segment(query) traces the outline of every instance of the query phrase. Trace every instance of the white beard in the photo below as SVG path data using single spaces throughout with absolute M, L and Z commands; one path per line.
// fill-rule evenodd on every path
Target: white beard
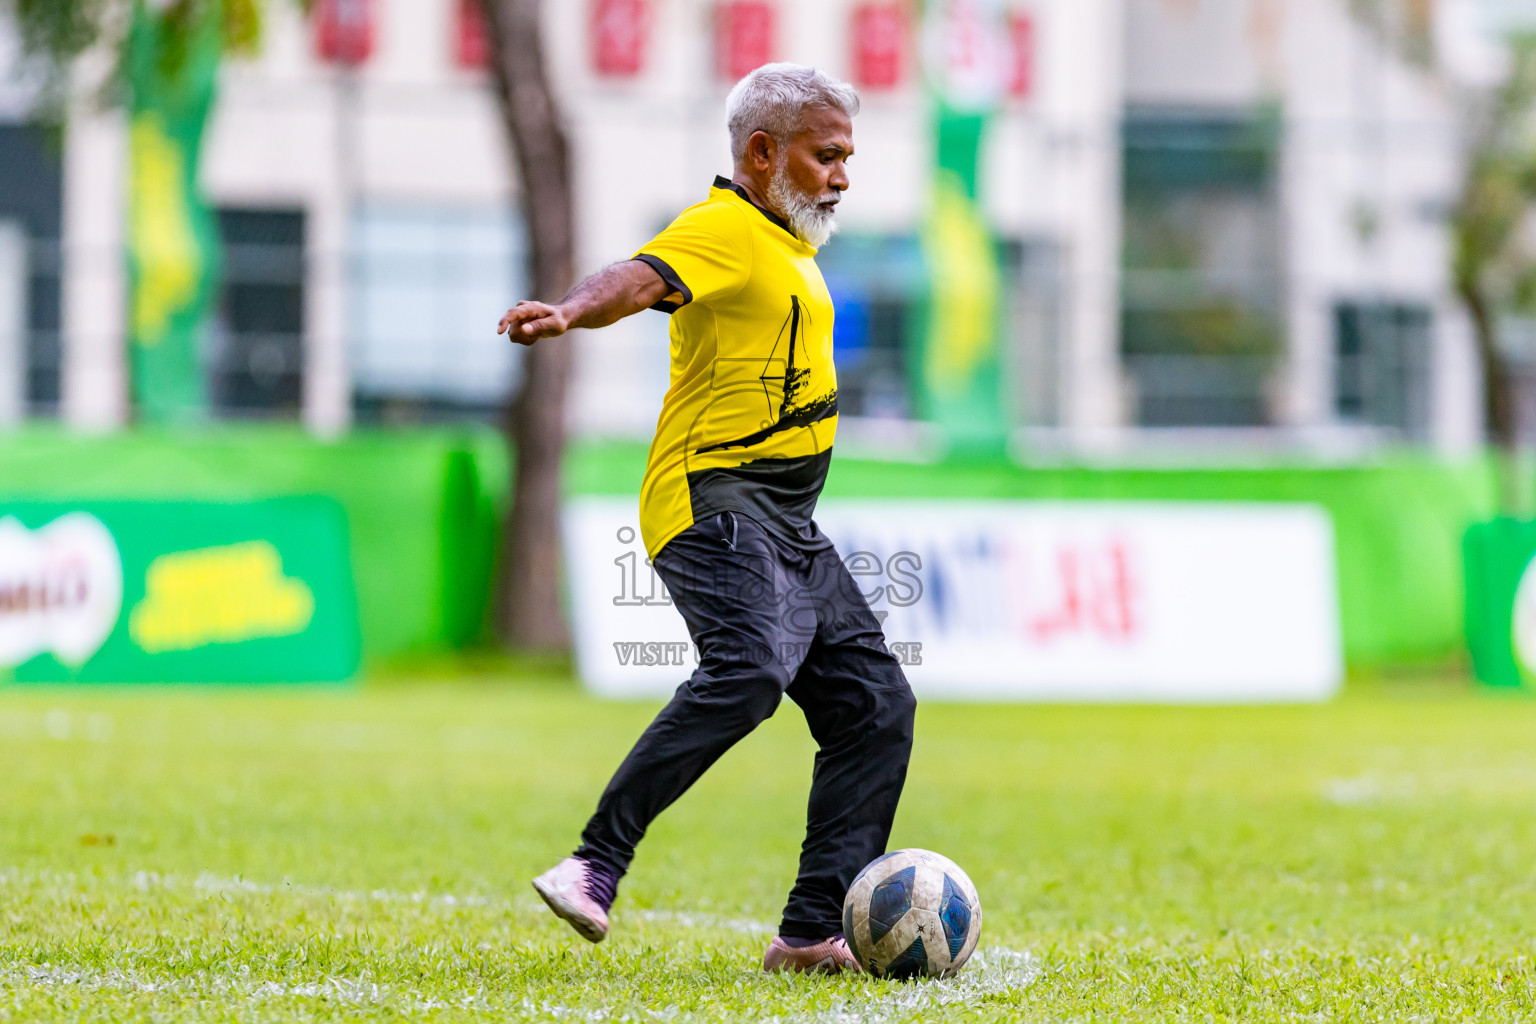
M 822 196 L 813 196 L 795 189 L 789 182 L 785 172 L 787 160 L 780 163 L 769 183 L 767 198 L 778 207 L 794 233 L 807 244 L 814 248 L 820 249 L 837 230 L 835 211 L 821 208 L 820 203 L 838 200 L 838 194 L 833 190 Z

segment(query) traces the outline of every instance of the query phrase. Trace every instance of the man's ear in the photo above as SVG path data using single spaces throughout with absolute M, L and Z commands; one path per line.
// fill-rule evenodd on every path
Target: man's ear
M 774 167 L 777 155 L 777 142 L 767 132 L 759 130 L 753 133 L 749 138 L 746 150 L 746 160 L 749 166 L 762 173 L 770 173 Z

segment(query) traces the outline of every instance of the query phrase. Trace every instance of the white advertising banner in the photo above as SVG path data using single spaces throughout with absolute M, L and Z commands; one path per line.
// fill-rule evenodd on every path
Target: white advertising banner
M 1332 526 L 1325 510 L 1304 504 L 867 500 L 825 500 L 815 516 L 884 624 L 887 639 L 919 697 L 964 700 L 1209 702 L 1316 701 L 1335 693 L 1343 675 Z M 567 505 L 565 526 L 577 659 L 580 676 L 592 691 L 614 698 L 669 695 L 697 663 L 685 626 L 646 558 L 633 499 L 580 498 Z

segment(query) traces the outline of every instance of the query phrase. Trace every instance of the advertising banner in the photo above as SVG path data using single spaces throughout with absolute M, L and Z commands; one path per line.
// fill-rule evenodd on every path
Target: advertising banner
M 925 7 L 923 34 L 926 76 L 930 87 L 935 161 L 928 210 L 920 236 L 930 280 L 917 383 L 921 416 L 941 427 L 953 447 L 1001 449 L 1007 429 L 1003 406 L 999 340 L 1003 285 L 996 240 L 986 217 L 980 195 L 982 143 L 1006 85 L 1008 32 L 999 0 L 936 0 Z
M 715 56 L 717 72 L 724 81 L 733 83 L 761 65 L 775 60 L 777 25 L 777 8 L 768 0 L 724 0 L 715 7 Z
M 489 30 L 481 4 L 481 0 L 458 0 L 455 9 L 454 42 L 455 65 L 464 69 L 479 70 L 489 67 L 492 46 L 489 36 Z
M 373 0 L 317 0 L 315 7 L 317 53 L 322 60 L 354 67 L 365 63 L 372 56 L 375 40 L 375 13 Z
M 23 682 L 284 682 L 345 680 L 358 670 L 360 639 L 344 512 L 331 498 L 305 497 L 232 504 L 180 502 L 0 503 L 0 678 Z
M 1343 672 L 1332 525 L 1325 511 L 1310 505 L 1219 503 L 830 500 L 821 503 L 816 517 L 884 626 L 888 643 L 920 697 L 969 700 L 1212 702 L 1309 701 L 1325 699 L 1338 689 Z M 697 660 L 684 625 L 644 553 L 632 499 L 584 498 L 569 503 L 565 520 L 578 667 L 584 683 L 596 693 L 617 697 L 666 696 L 690 674 Z
M 200 418 L 207 400 L 199 364 L 199 345 L 216 296 L 221 267 L 216 225 L 198 187 L 201 141 L 214 95 L 225 35 L 222 4 L 152 5 L 140 0 L 134 4 L 125 65 L 131 97 L 128 245 L 132 388 L 139 415 L 148 423 L 181 422 Z
M 644 71 L 649 41 L 651 14 L 647 0 L 593 0 L 589 33 L 592 64 L 598 75 L 610 77 L 634 77 Z
M 864 2 L 855 6 L 851 14 L 850 37 L 855 84 L 861 89 L 890 89 L 900 85 L 903 77 L 908 33 L 906 6 L 898 2 Z
M 1465 625 L 1468 646 L 1477 678 L 1484 684 L 1497 687 L 1536 686 L 1536 521 L 1501 518 L 1471 526 L 1464 536 L 1463 549 L 1466 584 Z

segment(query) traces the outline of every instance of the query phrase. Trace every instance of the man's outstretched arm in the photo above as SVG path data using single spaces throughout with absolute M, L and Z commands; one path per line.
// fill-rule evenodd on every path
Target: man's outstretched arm
M 557 304 L 552 305 L 535 301 L 523 301 L 507 311 L 498 325 L 498 334 L 506 333 L 512 341 L 528 346 L 542 338 L 556 337 L 574 328 L 600 328 L 654 305 L 674 291 L 651 266 L 638 260 L 628 260 L 610 266 L 579 283 Z

